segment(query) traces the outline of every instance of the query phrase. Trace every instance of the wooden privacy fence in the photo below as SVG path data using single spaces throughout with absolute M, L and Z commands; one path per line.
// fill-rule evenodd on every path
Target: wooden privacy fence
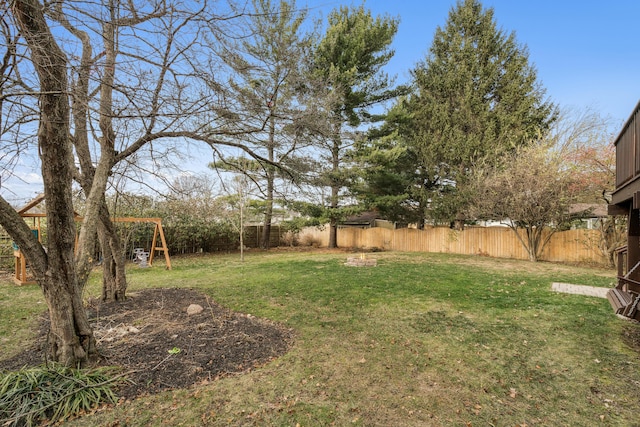
M 511 229 L 499 227 L 468 227 L 461 231 L 443 227 L 432 227 L 422 230 L 405 228 L 392 230 L 377 227 L 368 229 L 354 228 L 338 228 L 337 243 L 339 247 L 345 247 L 371 249 L 378 248 L 383 250 L 425 252 L 434 252 L 489 256 L 499 258 L 528 259 L 527 252 Z M 581 262 L 603 264 L 607 261 L 598 247 L 600 233 L 596 230 L 579 229 L 557 232 L 552 237 L 539 259 L 547 261 L 576 263 Z M 303 230 L 301 234 L 312 238 L 322 246 L 328 246 L 328 226 L 322 230 L 310 227 Z

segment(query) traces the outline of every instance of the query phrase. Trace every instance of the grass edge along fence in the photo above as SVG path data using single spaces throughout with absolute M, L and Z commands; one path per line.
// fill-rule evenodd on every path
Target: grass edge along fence
M 467 227 L 463 230 L 455 230 L 448 227 L 428 227 L 423 230 L 406 228 L 392 230 L 378 227 L 368 228 L 343 227 L 338 229 L 337 240 L 338 247 L 344 247 L 412 252 L 428 252 L 486 256 L 500 258 L 528 260 L 527 252 L 511 229 L 500 227 Z M 605 256 L 599 248 L 600 234 L 597 230 L 578 229 L 555 232 L 539 259 L 543 261 L 570 263 L 584 263 L 602 265 L 606 264 Z M 314 240 L 324 247 L 328 245 L 328 227 L 321 229 L 309 227 L 301 231 L 300 235 Z

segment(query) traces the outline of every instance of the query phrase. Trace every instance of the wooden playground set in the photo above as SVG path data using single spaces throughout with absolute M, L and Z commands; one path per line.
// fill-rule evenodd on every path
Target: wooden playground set
M 165 260 L 166 268 L 171 270 L 171 262 L 166 241 L 161 218 L 121 217 L 113 217 L 112 221 L 117 222 L 140 223 L 150 223 L 155 225 L 152 239 L 151 246 L 148 252 L 141 248 L 135 250 L 137 259 L 146 265 L 152 266 L 156 252 L 163 253 Z M 33 212 L 34 208 L 44 201 L 44 195 L 40 194 L 21 208 L 17 210 L 21 217 L 32 220 L 31 229 L 40 242 L 42 238 L 42 232 L 41 219 L 46 217 L 46 214 L 39 212 Z M 18 247 L 14 243 L 13 248 L 13 255 L 15 259 L 15 270 L 13 279 L 16 284 L 21 285 L 35 284 L 34 280 L 28 274 L 28 262 Z M 79 222 L 84 219 L 80 216 L 75 214 L 75 219 Z

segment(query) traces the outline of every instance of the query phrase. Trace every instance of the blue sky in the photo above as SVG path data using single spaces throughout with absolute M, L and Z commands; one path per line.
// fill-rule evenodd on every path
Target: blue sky
M 582 109 L 590 106 L 604 116 L 610 116 L 620 128 L 640 99 L 640 0 L 611 0 L 607 1 L 581 0 L 483 0 L 482 5 L 494 8 L 494 17 L 499 27 L 509 33 L 514 32 L 519 43 L 528 46 L 530 62 L 537 68 L 539 79 L 551 100 L 562 107 Z M 437 27 L 446 25 L 449 11 L 456 5 L 456 0 L 366 0 L 365 5 L 374 15 L 385 14 L 401 19 L 394 45 L 396 54 L 386 71 L 397 75 L 399 81 L 407 80 L 410 69 L 427 54 Z M 359 1 L 308 0 L 307 5 L 321 9 L 324 14 L 340 5 L 360 5 Z

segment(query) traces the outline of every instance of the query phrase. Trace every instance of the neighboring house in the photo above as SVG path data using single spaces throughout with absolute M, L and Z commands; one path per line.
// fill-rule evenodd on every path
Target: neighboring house
M 608 217 L 607 204 L 598 204 L 578 203 L 571 206 L 570 209 L 569 214 L 576 219 L 579 225 L 575 224 L 572 225 L 572 229 L 579 228 L 594 229 L 598 228 L 598 223 L 604 218 Z
M 395 223 L 391 221 L 380 219 L 378 213 L 374 211 L 367 211 L 369 212 L 364 212 L 358 215 L 351 216 L 346 219 L 339 224 L 340 227 L 368 228 L 377 227 L 385 228 L 390 229 L 395 229 L 396 227 Z
M 598 221 L 608 216 L 606 204 L 595 204 L 579 203 L 571 206 L 569 214 L 577 221 L 572 226 L 572 228 L 580 228 L 593 229 L 597 228 Z M 394 222 L 382 219 L 380 219 L 378 213 L 374 211 L 368 211 L 357 215 L 351 216 L 340 223 L 341 227 L 369 228 L 378 227 L 392 229 L 400 228 Z M 507 218 L 503 220 L 480 220 L 473 223 L 473 225 L 483 227 L 508 227 L 511 221 Z M 463 229 L 464 220 L 460 219 L 451 223 L 451 228 Z M 408 228 L 417 228 L 416 224 L 411 224 Z
M 506 219 L 508 220 L 497 221 L 499 220 L 480 220 L 474 223 L 475 226 L 484 227 L 508 227 L 510 223 L 510 220 Z
M 598 204 L 578 203 L 571 206 L 569 210 L 569 214 L 573 221 L 571 228 L 574 229 L 597 229 L 599 220 L 600 221 L 608 216 L 607 208 L 607 204 Z M 502 220 L 479 220 L 474 223 L 475 226 L 486 227 L 506 227 L 510 226 L 510 220 L 506 218 Z

